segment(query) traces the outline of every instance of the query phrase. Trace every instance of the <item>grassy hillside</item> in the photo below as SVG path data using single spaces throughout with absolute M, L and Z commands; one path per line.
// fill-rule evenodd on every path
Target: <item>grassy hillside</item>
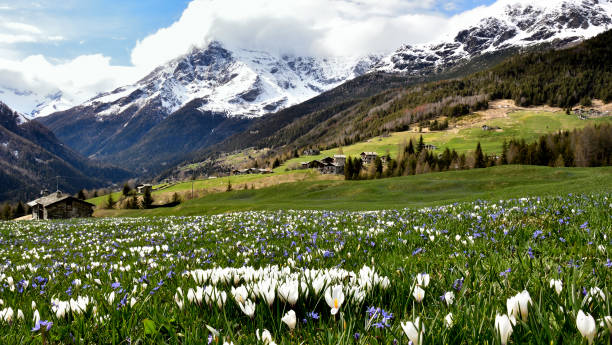
M 303 170 L 299 171 L 283 171 L 270 175 L 247 175 L 235 176 L 213 179 L 197 180 L 193 181 L 193 188 L 196 194 L 207 193 L 216 193 L 226 191 L 229 180 L 234 190 L 240 190 L 245 189 L 245 186 L 249 188 L 261 188 L 269 186 L 300 181 L 312 181 L 334 179 L 343 179 L 343 177 L 338 176 L 320 175 L 318 172 L 310 170 Z M 188 181 L 173 185 L 167 188 L 155 190 L 152 194 L 154 198 L 161 202 L 172 197 L 175 192 L 187 196 L 192 191 L 192 181 Z M 108 198 L 108 194 L 87 200 L 97 206 L 104 204 Z M 121 192 L 116 192 L 112 194 L 115 201 L 121 196 Z M 156 189 L 163 185 L 153 186 Z
M 561 111 L 543 111 L 521 110 L 512 112 L 502 117 L 490 118 L 489 114 L 479 113 L 463 118 L 456 124 L 456 128 L 443 131 L 425 132 L 421 133 L 416 130 L 392 133 L 389 137 L 376 137 L 366 141 L 343 147 L 342 152 L 346 155 L 356 156 L 365 151 L 374 151 L 381 155 L 388 153 L 395 159 L 400 145 L 412 139 L 416 142 L 422 134 L 425 143 L 436 145 L 440 153 L 445 148 L 454 149 L 460 153 L 474 150 L 479 141 L 486 153 L 496 153 L 501 151 L 503 141 L 513 139 L 524 139 L 528 142 L 536 141 L 541 135 L 562 130 L 570 130 L 600 123 L 612 122 L 612 116 L 582 120 L 577 115 L 567 115 Z M 334 155 L 339 153 L 339 149 L 323 150 L 319 156 L 307 156 L 291 159 L 275 171 L 283 171 L 302 162 Z M 482 131 L 482 125 L 486 125 L 493 127 L 500 127 L 502 130 L 492 131 Z
M 304 209 L 351 210 L 365 210 L 430 206 L 481 199 L 493 200 L 532 196 L 555 195 L 571 193 L 586 193 L 605 190 L 612 190 L 612 168 L 554 168 L 530 166 L 503 166 L 491 168 L 428 174 L 388 179 L 361 181 L 313 181 L 290 183 L 257 190 L 243 190 L 208 195 L 202 198 L 186 202 L 174 208 L 137 211 L 100 210 L 96 212 L 96 216 L 155 216 L 208 214 L 252 210 Z

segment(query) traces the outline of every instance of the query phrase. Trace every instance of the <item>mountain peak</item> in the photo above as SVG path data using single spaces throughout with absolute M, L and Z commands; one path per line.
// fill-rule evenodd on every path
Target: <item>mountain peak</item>
M 230 50 L 218 41 L 212 41 L 202 48 L 194 48 L 184 55 L 179 57 L 156 69 L 137 83 L 119 88 L 109 93 L 102 94 L 86 102 L 83 106 L 93 106 L 100 111 L 93 111 L 101 118 L 111 115 L 117 115 L 128 110 L 140 109 L 151 103 L 156 103 L 164 114 L 168 116 L 189 102 L 195 99 L 202 99 L 204 104 L 201 110 L 233 116 L 257 117 L 304 101 L 370 70 L 379 59 L 375 56 L 363 58 L 324 58 L 287 55 L 277 55 L 266 52 L 243 49 Z
M 474 11 L 456 20 L 475 24 L 468 24 L 447 35 L 437 43 L 417 45 L 406 45 L 381 60 L 374 70 L 415 75 L 420 75 L 437 71 L 455 65 L 460 62 L 483 54 L 514 47 L 526 47 L 546 43 L 562 46 L 589 38 L 612 28 L 612 3 L 608 0 L 589 0 L 575 1 L 559 0 L 543 1 L 536 4 L 532 1 L 520 0 L 500 1 L 478 12 Z

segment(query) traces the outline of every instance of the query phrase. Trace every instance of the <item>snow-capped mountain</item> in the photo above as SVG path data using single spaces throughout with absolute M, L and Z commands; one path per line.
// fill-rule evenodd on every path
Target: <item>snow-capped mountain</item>
M 220 141 L 230 135 L 245 129 L 250 120 L 303 102 L 360 75 L 367 73 L 380 60 L 379 55 L 362 58 L 324 58 L 277 55 L 265 52 L 240 49 L 228 49 L 223 44 L 213 41 L 203 48 L 196 48 L 158 68 L 136 83 L 97 96 L 81 105 L 43 117 L 37 118 L 55 132 L 59 138 L 85 155 L 105 159 L 116 162 L 135 161 L 132 157 L 145 157 L 153 152 L 163 151 L 170 161 L 172 154 L 189 152 Z
M 80 107 L 93 107 L 95 113 L 102 122 L 106 117 L 140 109 L 153 103 L 166 117 L 192 100 L 200 98 L 203 102 L 201 110 L 229 116 L 257 117 L 302 102 L 357 76 L 364 74 L 377 63 L 380 57 L 373 56 L 362 58 L 324 58 L 285 56 L 276 56 L 266 52 L 239 49 L 231 51 L 225 48 L 221 43 L 213 41 L 204 49 L 195 48 L 190 52 L 158 68 L 137 83 L 97 96 Z
M 1 85 L 0 86 L 0 99 L 7 104 L 11 104 L 13 108 L 28 119 L 30 119 L 41 116 L 46 116 L 55 112 L 66 110 L 76 105 L 66 99 L 60 89 L 50 93 L 38 93 L 34 91 L 26 89 L 24 90 Z
M 421 75 L 442 70 L 485 53 L 489 53 L 515 47 L 526 47 L 546 43 L 559 47 L 587 39 L 612 28 L 612 2 L 608 0 L 550 0 L 540 1 L 511 0 L 499 2 L 489 8 L 490 12 L 481 16 L 476 24 L 461 29 L 435 43 L 419 45 L 406 45 L 381 60 L 373 70 L 412 75 Z

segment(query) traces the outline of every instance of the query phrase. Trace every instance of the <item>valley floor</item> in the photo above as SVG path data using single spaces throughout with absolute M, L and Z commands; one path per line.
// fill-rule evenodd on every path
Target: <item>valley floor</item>
M 176 207 L 147 210 L 97 210 L 94 215 L 98 217 L 125 216 L 154 216 L 211 214 L 252 210 L 306 209 L 345 210 L 369 210 L 407 208 L 442 205 L 457 202 L 480 200 L 494 200 L 534 196 L 554 195 L 572 193 L 589 193 L 603 191 L 612 191 L 612 167 L 592 168 L 554 168 L 534 166 L 517 166 L 510 165 L 481 169 L 445 172 L 376 180 L 358 181 L 333 180 L 329 181 L 305 181 L 282 184 L 255 190 L 240 190 L 211 194 L 184 203 Z

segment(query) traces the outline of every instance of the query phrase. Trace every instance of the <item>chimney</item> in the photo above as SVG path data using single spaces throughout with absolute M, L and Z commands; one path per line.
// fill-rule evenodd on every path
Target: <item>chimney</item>
M 56 193 L 57 198 L 63 197 L 62 196 L 62 192 L 58 190 Z
M 42 190 L 41 190 L 40 194 L 42 198 L 43 197 L 49 195 L 49 191 L 46 189 Z

